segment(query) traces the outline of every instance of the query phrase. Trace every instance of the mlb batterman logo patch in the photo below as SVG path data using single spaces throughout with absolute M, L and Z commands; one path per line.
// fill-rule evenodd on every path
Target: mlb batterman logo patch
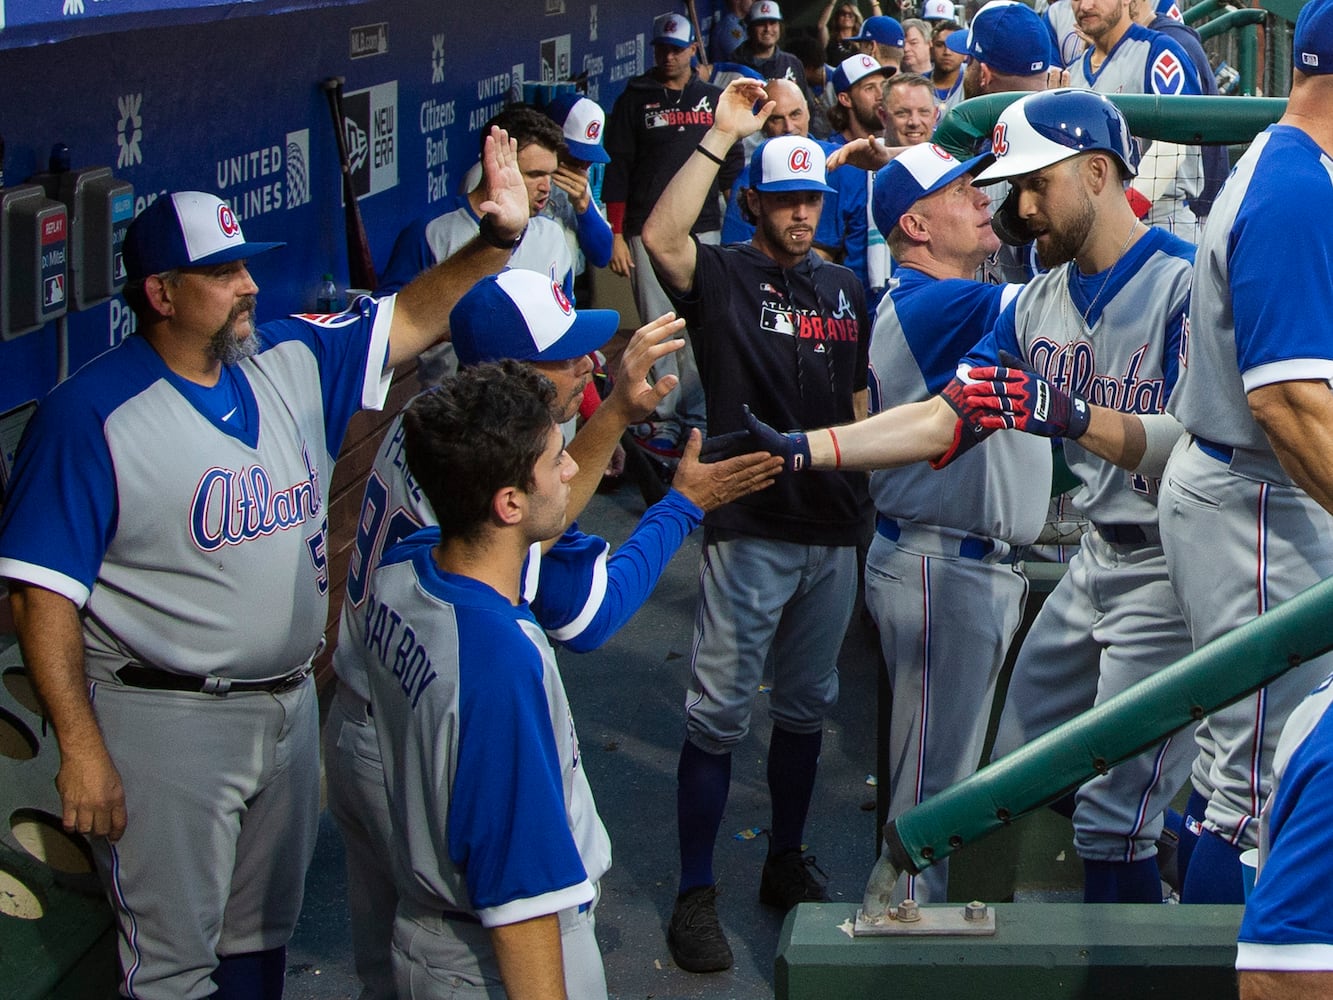
M 233 238 L 240 233 L 240 227 L 231 207 L 227 203 L 218 205 L 217 214 L 219 228 L 226 238 Z

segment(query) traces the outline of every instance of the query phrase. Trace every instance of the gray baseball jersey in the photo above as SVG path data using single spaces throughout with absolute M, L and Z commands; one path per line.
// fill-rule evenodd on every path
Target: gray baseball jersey
M 1169 407 L 1191 436 L 1177 448 L 1166 468 L 1162 510 L 1163 541 L 1181 606 L 1199 646 L 1333 574 L 1333 518 L 1292 481 L 1281 467 L 1265 434 L 1251 415 L 1247 393 L 1290 380 L 1326 381 L 1333 376 L 1333 268 L 1333 239 L 1324 227 L 1308 224 L 1333 207 L 1333 187 L 1326 154 L 1304 133 L 1288 126 L 1273 126 L 1256 138 L 1216 200 L 1199 247 L 1188 338 L 1182 345 L 1181 380 Z M 1286 716 L 1330 667 L 1328 656 L 1303 665 L 1260 692 L 1210 716 L 1198 730 L 1200 753 L 1194 772 L 1195 787 L 1208 798 L 1205 826 L 1237 848 L 1255 845 L 1257 817 L 1271 787 L 1273 756 Z M 1279 280 L 1272 269 L 1276 260 L 1283 262 Z
M 1064 446 L 1070 468 L 1083 483 L 1074 496 L 1075 506 L 1097 526 L 1084 536 L 1065 576 L 1047 599 L 1019 653 L 997 737 L 995 756 L 1001 756 L 1189 653 L 1189 635 L 1169 584 L 1156 524 L 1157 481 L 1122 469 L 1067 440 Z M 1103 406 L 1131 413 L 1162 413 L 1175 381 L 1178 350 L 1188 302 L 1193 247 L 1163 230 L 1149 229 L 1109 270 L 1084 276 L 1073 262 L 1035 278 L 968 362 L 997 357 L 1001 350 L 1020 356 L 1057 386 Z M 1177 737 L 1085 784 L 1078 791 L 1074 820 L 1077 851 L 1085 860 L 1131 862 L 1153 857 L 1163 810 L 1185 779 L 1194 752 L 1188 738 Z
M 1093 49 L 1089 49 L 1069 68 L 1071 85 L 1106 94 L 1198 95 L 1202 92 L 1194 65 L 1188 54 L 1173 38 L 1132 23 L 1128 30 L 1096 71 L 1092 69 Z M 1186 200 L 1199 196 L 1203 189 L 1203 169 L 1201 152 L 1198 146 L 1181 146 L 1178 155 L 1158 158 L 1145 156 L 1142 171 L 1133 183 L 1142 191 L 1151 192 L 1151 208 L 1145 220 L 1150 225 L 1160 226 L 1191 242 L 1197 238 L 1197 220 Z M 1152 170 L 1164 172 L 1162 177 L 1149 176 Z
M 1012 547 L 1034 541 L 1044 521 L 1051 474 L 1051 443 L 1025 434 L 997 433 L 940 471 L 922 463 L 872 474 L 870 486 L 877 513 L 877 531 L 865 563 L 866 603 L 876 621 L 894 698 L 890 727 L 890 819 L 970 774 L 977 767 L 999 673 L 1019 620 L 1028 585 L 1012 556 Z M 990 329 L 1004 307 L 1019 294 L 1019 285 L 1000 286 L 959 279 L 936 280 L 910 266 L 900 266 L 877 310 L 870 348 L 870 407 L 873 412 L 931 397 L 952 379 L 960 358 Z M 903 876 L 895 888 L 896 897 L 941 902 L 947 897 L 947 861 L 915 877 Z

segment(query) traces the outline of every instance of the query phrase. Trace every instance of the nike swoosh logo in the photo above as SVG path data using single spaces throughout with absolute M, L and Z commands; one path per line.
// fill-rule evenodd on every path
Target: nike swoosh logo
M 233 407 L 233 409 L 221 417 L 222 421 L 228 421 L 237 411 L 237 407 Z

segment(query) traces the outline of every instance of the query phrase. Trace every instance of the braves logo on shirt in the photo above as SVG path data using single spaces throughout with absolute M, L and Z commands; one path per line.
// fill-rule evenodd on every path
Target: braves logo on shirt
M 1151 67 L 1150 76 L 1153 92 L 1168 95 L 1182 93 L 1186 84 L 1185 70 L 1178 58 L 1171 51 L 1164 51 L 1156 57 Z

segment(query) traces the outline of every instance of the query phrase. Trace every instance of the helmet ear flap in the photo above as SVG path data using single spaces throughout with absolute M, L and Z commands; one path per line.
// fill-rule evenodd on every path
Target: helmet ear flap
M 1001 241 L 1008 245 L 1018 247 L 1026 245 L 1034 239 L 1035 234 L 1025 221 L 1020 217 L 1018 209 L 1019 192 L 1017 188 L 1011 186 L 1008 195 L 993 214 L 991 222 L 992 229 Z

